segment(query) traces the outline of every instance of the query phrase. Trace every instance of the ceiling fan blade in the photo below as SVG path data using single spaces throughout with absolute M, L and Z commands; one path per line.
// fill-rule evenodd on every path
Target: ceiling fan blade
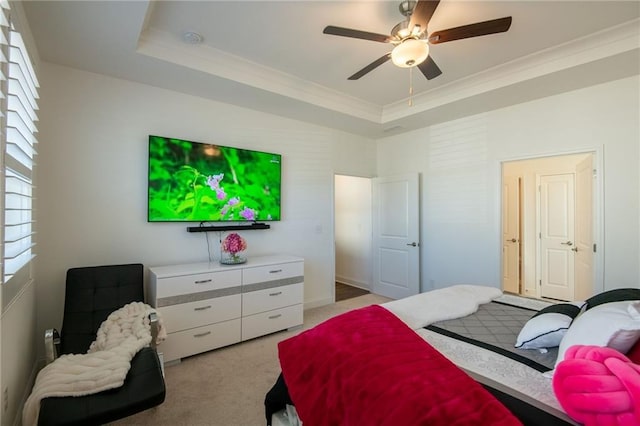
M 418 65 L 418 67 L 425 77 L 430 80 L 442 74 L 442 72 L 433 60 L 430 55 L 429 55 L 425 61 Z
M 386 43 L 390 42 L 390 36 L 386 35 L 351 29 L 347 28 L 332 26 L 328 26 L 324 28 L 323 33 L 333 35 L 354 38 Z
M 510 27 L 512 21 L 512 17 L 505 17 L 497 19 L 481 22 L 448 29 L 434 32 L 429 35 L 429 43 L 434 44 L 442 43 L 462 39 L 480 36 L 502 32 L 506 32 Z
M 420 25 L 422 31 L 426 30 L 429 22 L 439 4 L 439 0 L 418 0 L 418 1 L 411 15 L 410 19 L 410 23 L 408 28 L 411 30 L 416 25 Z
M 389 52 L 375 61 L 365 67 L 348 78 L 348 80 L 356 80 L 360 78 L 371 71 L 388 61 L 391 57 L 391 53 Z

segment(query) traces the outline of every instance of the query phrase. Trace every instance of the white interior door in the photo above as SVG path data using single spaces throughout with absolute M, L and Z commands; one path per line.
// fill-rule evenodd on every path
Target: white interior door
M 502 242 L 503 246 L 502 253 L 503 270 L 502 287 L 504 291 L 519 294 L 520 290 L 520 215 L 519 207 L 520 205 L 520 190 L 519 179 L 517 176 L 503 177 L 502 208 Z
M 590 154 L 586 159 L 579 163 L 576 168 L 576 208 L 575 231 L 575 246 L 573 249 L 575 253 L 575 300 L 585 300 L 594 294 L 593 275 L 593 185 L 594 174 L 593 173 L 593 158 Z
M 419 203 L 418 174 L 407 174 L 398 176 L 379 178 L 373 180 L 373 256 L 373 292 L 390 298 L 397 299 L 420 293 L 419 275 Z
M 575 214 L 574 173 L 540 176 L 540 231 L 539 235 L 540 245 L 540 296 L 548 298 L 570 301 L 574 299 L 575 261 L 574 252 Z

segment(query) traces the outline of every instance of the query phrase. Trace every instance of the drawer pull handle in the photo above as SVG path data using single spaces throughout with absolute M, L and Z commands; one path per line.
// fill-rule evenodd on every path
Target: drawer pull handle
M 270 270 L 269 273 L 278 273 L 282 272 L 282 269 L 279 269 L 275 270 Z
M 209 279 L 205 280 L 201 280 L 195 281 L 195 284 L 204 284 L 209 283 L 213 281 L 212 279 Z
M 276 319 L 282 316 L 282 314 L 276 314 L 278 315 L 273 315 L 268 317 L 268 319 Z
M 282 294 L 282 291 L 278 291 L 280 292 L 270 293 L 269 296 L 277 296 Z
M 194 308 L 195 311 L 200 311 L 212 308 L 211 304 L 206 306 Z
M 193 337 L 197 338 L 204 337 L 211 334 L 211 331 L 208 331 L 206 332 L 193 335 Z

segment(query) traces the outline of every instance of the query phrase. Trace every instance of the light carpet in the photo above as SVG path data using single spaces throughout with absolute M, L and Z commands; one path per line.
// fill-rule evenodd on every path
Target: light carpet
M 176 365 L 168 366 L 165 370 L 167 392 L 166 401 L 162 405 L 110 424 L 113 425 L 157 425 L 262 426 L 266 424 L 264 413 L 264 396 L 273 385 L 280 371 L 277 353 L 277 343 L 296 334 L 303 330 L 310 328 L 327 319 L 350 310 L 374 304 L 384 303 L 391 300 L 381 296 L 368 294 L 363 296 L 304 311 L 304 325 L 294 330 L 279 332 L 227 347 L 186 358 Z

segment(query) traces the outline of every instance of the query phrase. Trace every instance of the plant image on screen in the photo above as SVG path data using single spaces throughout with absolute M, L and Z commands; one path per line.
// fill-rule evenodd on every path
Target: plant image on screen
M 148 221 L 155 221 L 239 221 L 280 220 L 281 155 L 155 136 L 149 137 Z

